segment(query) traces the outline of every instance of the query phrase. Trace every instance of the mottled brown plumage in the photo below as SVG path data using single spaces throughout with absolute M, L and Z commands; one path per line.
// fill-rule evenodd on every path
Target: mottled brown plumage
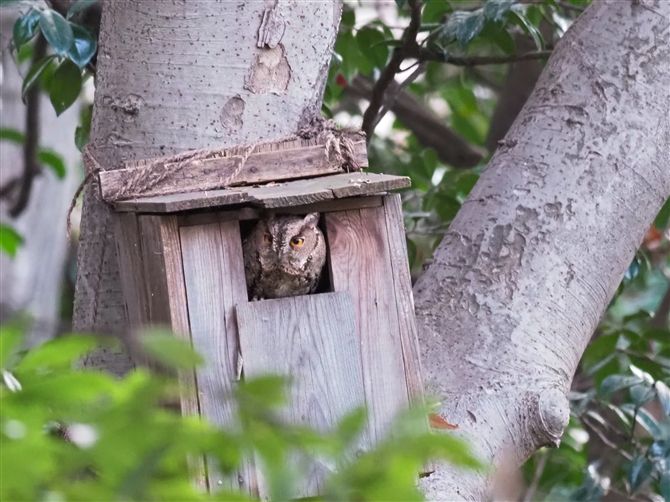
M 324 236 L 318 226 L 319 213 L 310 213 L 304 217 L 268 215 L 260 220 L 243 244 L 244 259 L 246 279 L 249 296 L 253 299 L 265 299 L 311 294 L 316 288 L 326 259 L 326 246 Z

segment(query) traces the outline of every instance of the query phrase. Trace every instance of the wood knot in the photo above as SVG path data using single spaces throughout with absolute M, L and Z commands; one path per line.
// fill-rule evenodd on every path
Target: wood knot
M 534 424 L 535 433 L 534 435 L 540 446 L 545 446 L 558 447 L 560 443 L 560 439 L 569 422 L 570 413 L 569 402 L 565 393 L 554 387 L 550 387 L 541 390 L 535 394 L 535 411 Z

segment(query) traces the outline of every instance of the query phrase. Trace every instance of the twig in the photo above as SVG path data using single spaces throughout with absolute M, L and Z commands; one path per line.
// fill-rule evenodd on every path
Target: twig
M 648 355 L 644 354 L 637 353 L 627 349 L 619 348 L 615 351 L 640 359 L 642 359 L 660 366 L 664 368 L 670 369 L 670 365 L 666 364 L 661 361 L 656 360 Z
M 419 63 L 412 73 L 400 84 L 396 86 L 386 97 L 378 114 L 372 127 L 373 131 L 384 116 L 393 106 L 396 102 L 399 95 L 407 86 L 416 80 L 425 70 L 425 62 L 419 62 Z
M 15 218 L 23 212 L 28 204 L 34 178 L 40 172 L 40 165 L 38 159 L 38 153 L 40 130 L 40 85 L 37 81 L 26 96 L 26 123 L 25 138 L 23 148 L 23 174 L 21 180 L 17 199 L 7 213 Z M 47 43 L 45 38 L 41 33 L 37 38 L 33 52 L 32 62 L 34 64 L 46 56 Z
M 404 36 L 403 45 L 395 49 L 389 62 L 382 72 L 374 87 L 369 105 L 364 114 L 363 119 L 362 130 L 366 135 L 366 139 L 368 143 L 370 142 L 378 114 L 384 102 L 385 95 L 388 88 L 393 82 L 396 74 L 399 72 L 402 62 L 407 58 L 409 53 L 418 49 L 416 38 L 420 28 L 421 22 L 421 14 L 422 4 L 421 0 L 409 0 L 409 4 L 411 12 L 410 22 Z
M 557 0 L 557 5 L 567 10 L 572 10 L 572 11 L 581 13 L 584 12 L 585 8 L 577 5 L 574 5 L 566 1 Z
M 528 502 L 532 501 L 536 491 L 539 485 L 539 482 L 546 466 L 548 455 L 547 451 L 543 450 L 540 456 L 540 458 L 536 467 L 533 479 L 531 483 L 528 487 L 523 497 L 522 502 Z
M 584 425 L 585 425 L 592 431 L 596 433 L 602 442 L 619 453 L 628 460 L 632 460 L 632 456 L 625 451 L 621 449 L 619 445 L 616 444 L 606 437 L 604 433 L 589 420 L 583 415 L 580 419 Z
M 546 59 L 551 55 L 552 51 L 537 51 L 520 54 L 515 54 L 496 56 L 454 56 L 439 54 L 429 49 L 417 46 L 408 55 L 408 57 L 415 57 L 423 61 L 432 61 L 439 62 L 456 66 L 468 67 L 497 64 L 505 64 L 523 61 Z

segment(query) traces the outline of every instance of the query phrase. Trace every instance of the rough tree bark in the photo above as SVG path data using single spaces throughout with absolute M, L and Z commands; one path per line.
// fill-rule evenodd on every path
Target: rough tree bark
M 279 138 L 296 132 L 301 124 L 320 113 L 321 100 L 341 12 L 341 3 L 336 0 L 313 2 L 288 1 L 242 2 L 210 1 L 116 0 L 104 3 L 91 140 L 99 162 L 107 168 L 119 167 L 120 161 L 172 154 L 192 149 L 232 146 Z M 127 330 L 110 211 L 97 199 L 95 187 L 88 187 L 85 194 L 74 318 L 76 330 L 126 334 Z M 276 18 L 283 18 L 285 28 L 278 44 L 257 48 L 257 41 L 264 9 L 277 8 Z M 127 357 L 101 351 L 89 360 L 87 364 L 104 366 L 115 373 L 122 373 L 132 366 Z
M 670 194 L 670 3 L 664 0 L 596 0 L 560 41 L 529 100 L 463 206 L 414 290 L 424 370 L 430 392 L 442 399 L 441 415 L 457 424 L 482 458 L 498 466 L 503 463 L 519 465 L 540 446 L 556 443 L 568 421 L 569 410 L 566 394 L 583 350 L 657 212 Z M 443 466 L 423 483 L 430 499 L 485 500 L 490 483 L 483 474 L 468 476 Z

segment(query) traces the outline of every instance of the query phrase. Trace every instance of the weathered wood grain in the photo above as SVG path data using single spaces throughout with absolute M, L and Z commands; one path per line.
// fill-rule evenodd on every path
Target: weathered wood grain
M 162 216 L 140 215 L 138 219 L 142 246 L 143 275 L 146 288 L 149 324 L 154 326 L 158 325 L 169 326 L 174 333 L 190 342 L 190 332 L 185 285 L 181 259 L 181 250 L 177 218 L 173 216 Z M 178 376 L 180 387 L 180 402 L 182 414 L 198 415 L 200 412 L 194 371 L 179 371 Z M 207 489 L 205 463 L 202 457 L 189 458 L 189 465 L 195 485 L 201 489 Z
M 255 152 L 250 155 L 239 173 L 231 181 L 230 177 L 239 168 L 242 161 L 241 153 L 222 151 L 222 155 L 207 159 L 186 161 L 178 170 L 175 163 L 159 163 L 151 165 L 146 164 L 161 159 L 152 159 L 136 162 L 127 162 L 124 169 L 104 171 L 99 174 L 101 192 L 103 199 L 109 201 L 116 201 L 131 198 L 220 189 L 227 185 L 232 186 L 311 177 L 344 172 L 343 166 L 332 156 L 328 157 L 325 143 L 308 145 L 302 146 L 300 142 L 293 141 L 275 145 L 276 149 L 268 151 L 258 147 Z M 128 180 L 137 175 L 138 169 L 143 170 L 142 174 L 144 178 L 152 177 L 157 179 L 157 183 L 142 189 L 126 189 Z M 368 166 L 365 140 L 354 142 L 355 158 L 361 166 Z
M 134 214 L 114 214 L 113 219 L 114 223 L 118 258 L 119 259 L 121 283 L 125 300 L 126 314 L 131 330 L 136 330 L 149 321 L 149 311 L 147 303 L 146 287 L 143 274 L 144 270 L 138 216 Z
M 260 301 L 237 305 L 237 316 L 246 378 L 271 373 L 290 376 L 292 382 L 289 405 L 282 415 L 290 423 L 307 425 L 324 432 L 332 430 L 345 415 L 364 405 L 364 388 L 354 307 L 351 294 L 347 292 L 339 292 Z M 324 478 L 332 468 L 316 461 L 308 465 L 301 463 L 299 458 L 293 458 L 294 468 L 300 468 L 307 480 L 291 497 L 304 497 L 318 495 L 323 487 Z M 359 441 L 353 455 L 370 447 L 365 434 Z M 267 493 L 263 485 L 259 484 L 261 498 L 265 498 Z
M 311 204 L 329 200 L 362 195 L 368 195 L 407 187 L 411 184 L 409 178 L 391 175 L 355 172 L 339 174 L 306 180 L 300 180 L 277 184 L 254 187 L 240 187 L 228 189 L 138 198 L 118 202 L 113 205 L 118 212 L 166 213 L 238 204 L 250 204 L 269 209 Z
M 411 400 L 423 401 L 423 385 L 421 371 L 420 359 L 411 280 L 400 194 L 390 194 L 383 198 L 386 224 L 391 262 L 391 268 L 399 320 L 400 334 L 408 393 Z
M 330 265 L 331 281 L 334 291 L 350 291 L 353 296 L 359 335 L 366 399 L 369 409 L 369 426 L 373 442 L 378 442 L 388 430 L 389 424 L 399 411 L 408 406 L 408 398 L 396 302 L 384 207 L 325 213 L 325 218 L 330 254 Z
M 313 212 L 320 212 L 337 211 L 369 207 L 377 207 L 383 205 L 382 196 L 374 195 L 370 196 L 362 196 L 336 200 L 332 200 L 319 203 L 283 208 L 277 211 L 283 214 L 305 214 Z M 251 207 L 245 207 L 240 209 L 217 212 L 196 213 L 179 215 L 179 226 L 187 226 L 205 224 L 220 221 L 231 221 L 233 220 L 242 221 L 259 219 L 264 210 Z
M 418 336 L 416 324 L 412 286 L 405 232 L 401 198 L 399 194 L 390 194 L 383 197 L 386 226 L 387 230 L 396 303 L 398 315 L 402 351 L 408 394 L 411 403 L 419 405 L 425 405 Z M 431 461 L 423 466 L 423 474 L 430 473 L 435 470 L 435 466 Z M 426 417 L 425 430 L 429 430 L 428 416 Z
M 205 225 L 180 228 L 181 246 L 192 342 L 195 349 L 206 358 L 206 365 L 196 372 L 196 378 L 201 414 L 217 426 L 233 427 L 235 412 L 231 401 L 226 398 L 232 391 L 236 376 L 239 349 L 234 306 L 247 301 L 239 224 L 235 221 L 230 221 Z M 239 474 L 239 484 L 233 481 L 227 488 L 253 491 L 255 482 L 251 468 L 246 465 Z M 226 487 L 226 481 L 208 459 L 209 490 Z

